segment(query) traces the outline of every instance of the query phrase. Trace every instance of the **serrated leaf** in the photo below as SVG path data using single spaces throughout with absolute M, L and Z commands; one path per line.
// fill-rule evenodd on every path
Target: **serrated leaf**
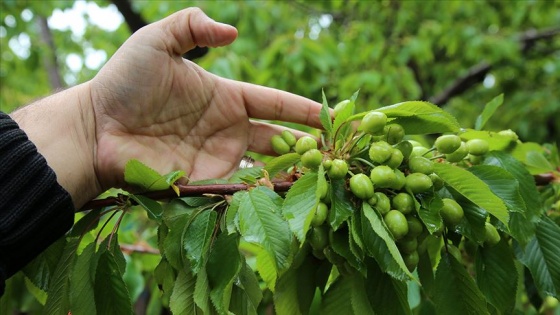
M 132 307 L 130 297 L 115 257 L 110 251 L 105 251 L 100 254 L 96 271 L 94 288 L 95 296 L 95 303 L 99 314 L 113 314 L 117 315 L 128 314 L 132 314 Z
M 77 257 L 75 265 L 71 272 L 72 272 L 70 283 L 70 297 L 71 313 L 76 315 L 85 314 L 95 314 L 97 313 L 94 294 L 94 283 L 98 260 L 98 258 L 95 254 L 96 247 L 96 243 L 92 242 L 86 246 L 81 255 Z
M 278 278 L 278 273 L 274 258 L 268 251 L 262 249 L 257 255 L 257 270 L 263 280 L 268 288 L 273 292 L 275 292 L 276 282 Z
M 354 101 L 350 101 L 336 114 L 333 125 L 333 132 L 336 137 L 335 141 L 341 140 L 343 141 L 346 139 L 347 133 L 349 129 L 343 127 L 349 127 L 349 119 L 354 113 L 355 105 Z
M 140 195 L 130 195 L 130 198 L 137 202 L 143 208 L 147 211 L 147 214 L 149 218 L 158 222 L 161 222 L 161 218 L 163 210 L 163 209 L 162 205 L 158 202 L 147 197 Z
M 297 315 L 301 314 L 300 309 L 298 298 L 297 275 L 294 269 L 290 269 L 282 275 L 278 280 L 274 296 L 274 307 L 278 315 Z
M 487 122 L 501 105 L 503 104 L 504 95 L 502 94 L 501 94 L 497 96 L 496 97 L 486 104 L 484 108 L 482 113 L 477 117 L 475 124 L 475 129 L 477 130 L 481 130 Z
M 441 231 L 443 225 L 443 221 L 439 213 L 443 205 L 442 199 L 438 195 L 432 194 L 425 194 L 418 196 L 421 206 L 418 210 L 418 214 L 425 226 L 431 234 L 437 231 Z
M 526 244 L 533 235 L 535 230 L 535 224 L 538 222 L 542 205 L 539 197 L 540 195 L 537 189 L 532 176 L 525 168 L 521 162 L 504 152 L 496 151 L 492 151 L 487 154 L 484 161 L 484 165 L 494 165 L 503 168 L 516 178 L 519 184 L 519 191 L 526 206 L 526 210 L 525 214 L 519 213 L 510 213 L 509 229 L 512 236 L 523 245 Z
M 379 214 L 372 209 L 370 205 L 364 202 L 362 208 L 362 227 L 364 244 L 371 257 L 375 259 L 383 271 L 388 273 L 394 278 L 400 280 L 408 280 L 414 278 L 407 268 L 397 247 L 392 237 L 386 229 Z
M 138 160 L 132 159 L 126 163 L 125 168 L 124 176 L 127 183 L 131 185 L 137 186 L 145 190 L 164 190 L 170 187 L 168 183 L 167 184 L 166 178 L 151 168 L 147 166 Z
M 423 252 L 425 253 L 420 254 L 419 261 L 417 269 L 418 276 L 422 287 L 424 291 L 428 296 L 432 296 L 431 292 L 433 288 L 434 280 L 434 272 L 430 256 L 427 250 Z
M 292 232 L 302 244 L 304 241 L 314 214 L 314 210 L 319 201 L 319 198 L 316 194 L 318 182 L 318 173 L 311 172 L 304 175 L 293 184 L 286 195 L 282 209 L 283 217 L 288 221 L 289 227 Z
M 371 281 L 367 279 L 359 274 L 355 273 L 350 276 L 351 286 L 351 302 L 353 314 L 375 314 L 370 303 L 369 296 L 368 292 L 366 291 L 366 287 L 365 283 Z
M 492 192 L 501 199 L 502 199 L 509 211 L 514 212 L 526 212 L 526 206 L 520 193 L 519 183 L 515 177 L 501 167 L 489 165 L 478 165 L 469 168 L 468 170 L 488 185 Z
M 245 263 L 242 268 L 239 274 L 239 281 L 237 285 L 242 288 L 244 293 L 247 297 L 252 306 L 256 311 L 263 297 L 262 292 L 259 285 L 259 281 L 250 266 Z
M 24 267 L 23 272 L 28 279 L 36 286 L 43 291 L 47 291 L 51 277 L 53 276 L 60 260 L 63 254 L 66 243 L 66 238 L 60 238 L 50 246 L 32 261 Z
M 517 272 L 514 261 L 514 257 L 510 247 L 504 239 L 494 247 L 478 247 L 475 264 L 476 270 L 476 282 L 481 291 L 485 296 L 487 300 L 503 314 L 512 314 L 514 309 L 517 289 Z
M 320 112 L 319 117 L 320 120 L 324 130 L 326 131 L 327 135 L 332 134 L 332 120 L 327 100 L 323 89 L 322 94 L 322 107 Z
M 476 242 L 482 243 L 486 239 L 485 224 L 488 214 L 485 210 L 476 205 L 466 198 L 455 191 L 451 189 L 450 190 L 452 193 L 455 200 L 462 206 L 464 213 L 464 217 L 461 221 L 456 228 L 459 233 L 467 238 L 472 240 Z
M 154 278 L 158 286 L 162 292 L 162 303 L 166 306 L 169 302 L 170 298 L 176 277 L 175 271 L 171 265 L 164 256 L 154 270 Z
M 185 315 L 196 314 L 196 306 L 194 302 L 194 292 L 196 280 L 196 277 L 189 271 L 186 272 L 181 270 L 178 273 L 173 290 L 171 295 L 169 304 L 172 314 L 177 315 Z
M 239 225 L 240 233 L 246 241 L 262 246 L 274 259 L 277 272 L 280 272 L 287 268 L 290 252 L 291 236 L 290 229 L 287 222 L 283 220 L 280 214 L 280 210 L 268 195 L 263 190 L 269 189 L 265 187 L 258 187 L 248 192 L 241 201 L 238 212 L 239 216 Z
M 268 173 L 270 178 L 273 178 L 279 173 L 286 170 L 294 165 L 299 162 L 301 156 L 296 153 L 288 153 L 283 155 L 276 157 L 269 161 L 264 168 Z
M 71 272 L 76 256 L 76 251 L 79 244 L 79 238 L 71 238 L 73 239 L 68 239 L 63 252 L 54 273 L 49 281 L 48 296 L 43 312 L 46 314 L 68 314 L 70 307 L 69 295 L 70 285 L 70 278 Z
M 261 166 L 255 166 L 253 167 L 247 168 L 243 168 L 239 169 L 233 174 L 231 176 L 228 180 L 229 183 L 247 183 L 254 184 L 255 181 L 250 181 L 247 179 L 252 178 L 252 179 L 260 177 L 262 174 L 263 167 Z
M 73 237 L 77 237 L 82 235 L 93 229 L 95 229 L 98 225 L 99 219 L 99 215 L 101 212 L 102 208 L 98 208 L 90 211 L 74 224 L 71 230 L 68 234 L 68 236 Z
M 525 247 L 524 251 L 518 250 L 517 253 L 518 259 L 530 270 L 535 283 L 542 296 L 549 295 L 560 298 L 560 227 L 548 217 L 543 217 L 537 226 L 534 237 Z
M 545 155 L 545 151 L 542 145 L 538 143 L 530 142 L 523 143 L 517 143 L 511 153 L 512 156 L 524 164 L 529 172 L 534 175 L 539 174 L 550 172 L 554 170 L 554 168 L 550 162 L 546 159 Z
M 405 282 L 397 280 L 391 277 L 386 273 L 382 272 L 379 266 L 374 262 L 368 262 L 368 278 L 365 284 L 367 294 L 369 298 L 370 304 L 376 314 L 394 314 L 398 315 L 403 314 L 411 314 L 410 307 L 408 303 L 407 292 L 407 287 Z
M 186 257 L 190 262 L 190 267 L 193 273 L 197 273 L 203 265 L 211 243 L 213 232 L 214 232 L 217 218 L 217 212 L 210 210 L 206 210 L 198 214 L 188 226 L 182 238 L 182 244 L 184 248 Z
M 357 270 L 365 277 L 367 273 L 364 265 L 362 261 L 352 253 L 351 248 L 350 250 L 349 230 L 345 228 L 343 230 L 342 228 L 337 231 L 333 233 L 330 239 L 330 246 L 336 253 L 345 258 L 348 263 Z
M 191 215 L 186 214 L 184 215 L 175 217 L 175 218 L 168 226 L 169 230 L 165 239 L 163 243 L 163 248 L 162 252 L 165 256 L 170 265 L 177 270 L 183 269 L 183 263 L 186 256 L 184 252 L 184 234 L 190 223 L 192 218 Z
M 221 233 L 217 238 L 212 247 L 206 266 L 206 271 L 208 276 L 210 291 L 210 298 L 218 313 L 219 314 L 228 314 L 229 305 L 231 296 L 232 287 L 235 279 L 241 268 L 241 258 L 238 249 L 238 235 Z
M 330 286 L 324 295 L 321 303 L 320 310 L 320 314 L 328 315 L 332 314 L 333 315 L 347 314 L 352 308 L 351 297 L 352 299 L 352 283 L 351 278 L 339 276 Z
M 238 213 L 239 207 L 241 200 L 245 197 L 243 196 L 249 192 L 246 191 L 239 191 L 234 194 L 230 203 L 226 210 L 225 221 L 226 227 L 229 234 L 236 233 L 239 229 L 239 220 Z
M 250 301 L 245 291 L 240 286 L 234 285 L 232 288 L 230 307 L 228 311 L 230 315 L 231 314 L 256 315 L 257 315 L 257 310 Z
M 185 171 L 181 170 L 177 170 L 168 173 L 163 176 L 164 177 L 166 182 L 169 186 L 173 184 L 179 179 L 185 175 Z
M 488 185 L 471 173 L 464 169 L 453 165 L 441 163 L 434 163 L 434 172 L 449 186 L 469 200 L 484 209 L 506 225 L 508 224 L 509 216 L 506 207 L 502 200 L 490 191 Z
M 351 193 L 346 189 L 345 185 L 345 181 L 341 179 L 342 180 L 331 180 L 331 185 L 330 189 L 331 195 L 331 205 L 328 218 L 329 223 L 334 230 L 337 230 L 343 222 L 344 222 L 351 216 L 354 211 L 354 206 L 351 200 Z
M 194 301 L 197 307 L 201 309 L 201 314 L 210 314 L 211 310 L 210 299 L 210 288 L 206 268 L 202 268 L 198 274 L 197 274 L 194 293 Z
M 454 117 L 439 107 L 427 102 L 419 101 L 409 101 L 375 109 L 378 111 L 385 113 L 388 118 L 394 118 L 390 122 L 401 124 L 407 135 L 416 134 L 429 134 L 434 133 L 459 132 L 460 126 Z
M 463 265 L 457 261 L 454 257 L 446 252 L 443 252 L 436 273 L 433 294 L 433 300 L 438 314 L 454 314 L 459 310 L 464 314 L 489 314 L 486 306 L 487 302 L 472 278 L 467 272 Z

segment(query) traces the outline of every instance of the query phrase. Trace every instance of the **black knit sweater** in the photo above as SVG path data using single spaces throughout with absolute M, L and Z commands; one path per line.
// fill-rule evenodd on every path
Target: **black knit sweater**
M 34 144 L 28 140 L 27 136 L 11 118 L 4 113 L 0 112 L 0 296 L 3 294 L 6 280 L 22 268 L 70 229 L 73 223 L 74 213 L 74 207 L 70 195 L 57 182 L 55 173 L 48 165 L 43 156 L 38 153 Z

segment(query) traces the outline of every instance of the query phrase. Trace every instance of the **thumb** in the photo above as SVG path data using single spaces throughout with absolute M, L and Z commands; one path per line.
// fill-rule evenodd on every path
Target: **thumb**
M 237 36 L 237 30 L 233 26 L 217 22 L 208 17 L 200 8 L 188 8 L 175 13 L 160 21 L 155 23 L 165 34 L 164 42 L 166 43 L 167 49 L 176 54 L 181 55 L 197 46 L 205 47 L 206 46 L 215 47 L 227 45 L 234 41 Z

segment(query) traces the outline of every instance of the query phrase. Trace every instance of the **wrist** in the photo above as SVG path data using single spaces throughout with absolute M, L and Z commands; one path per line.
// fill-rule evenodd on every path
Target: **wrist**
M 18 110 L 10 115 L 26 133 L 28 137 L 35 145 L 38 151 L 46 160 L 49 166 L 54 170 L 59 184 L 70 193 L 75 207 L 79 208 L 88 201 L 98 195 L 101 191 L 94 169 L 95 131 L 95 121 L 90 94 L 89 83 L 84 83 L 50 96 Z

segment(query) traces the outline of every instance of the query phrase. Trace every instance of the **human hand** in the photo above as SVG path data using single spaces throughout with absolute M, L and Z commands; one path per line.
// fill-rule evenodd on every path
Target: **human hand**
M 269 141 L 270 137 L 282 130 L 280 126 L 254 121 L 249 118 L 287 121 L 319 127 L 320 104 L 286 92 L 225 79 L 207 72 L 195 64 L 182 58 L 182 54 L 198 45 L 216 47 L 230 44 L 238 34 L 234 27 L 213 21 L 197 8 L 189 8 L 139 30 L 123 45 L 90 83 L 91 98 L 95 120 L 94 152 L 93 161 L 98 182 L 103 189 L 124 184 L 123 175 L 125 163 L 134 157 L 163 174 L 177 169 L 185 170 L 190 179 L 217 178 L 227 176 L 237 169 L 240 159 L 247 150 L 265 154 L 273 154 Z

